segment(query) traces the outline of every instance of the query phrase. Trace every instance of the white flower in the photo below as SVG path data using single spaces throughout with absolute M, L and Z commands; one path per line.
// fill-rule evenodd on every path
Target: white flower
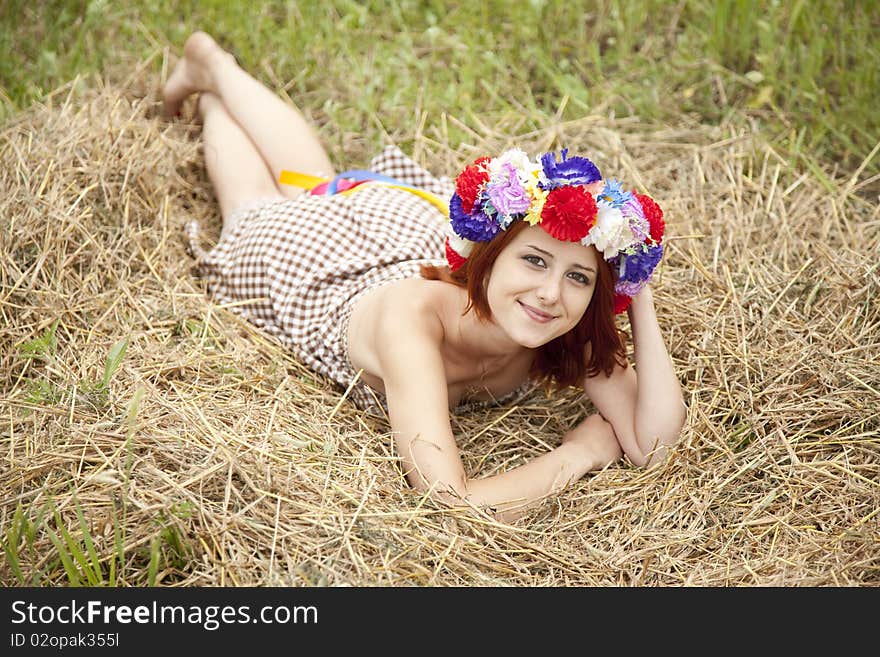
M 580 243 L 586 245 L 593 244 L 598 250 L 603 252 L 604 259 L 610 259 L 629 246 L 635 243 L 636 239 L 631 229 L 628 221 L 623 215 L 620 209 L 613 207 L 605 201 L 598 201 L 597 206 L 598 211 L 596 222 L 588 234 Z
M 451 221 L 447 225 L 447 234 L 450 247 L 463 258 L 467 258 L 469 257 L 474 244 L 472 241 L 463 238 L 457 235 L 452 228 Z
M 500 177 L 506 175 L 504 171 L 504 165 L 510 163 L 516 169 L 518 177 L 523 185 L 527 185 L 531 181 L 535 179 L 541 169 L 540 163 L 529 159 L 528 155 L 524 151 L 514 148 L 506 151 L 489 161 L 489 167 L 490 178 Z

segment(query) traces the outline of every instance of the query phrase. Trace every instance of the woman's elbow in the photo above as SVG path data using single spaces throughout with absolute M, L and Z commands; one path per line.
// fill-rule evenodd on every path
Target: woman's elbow
M 674 411 L 670 431 L 671 436 L 669 444 L 676 444 L 680 439 L 687 420 L 688 410 L 683 397 L 679 396 L 678 400 L 674 407 Z
M 642 458 L 632 459 L 635 465 L 642 467 L 649 467 L 664 462 L 670 449 L 676 445 L 681 438 L 687 417 L 687 409 L 682 400 L 681 403 L 676 405 L 674 411 L 661 423 L 657 423 L 648 430 L 642 432 L 637 442 L 642 449 Z
M 469 495 L 468 482 L 462 477 L 447 477 L 452 483 L 436 478 L 428 477 L 421 473 L 411 473 L 407 475 L 407 480 L 411 487 L 419 493 L 426 494 L 436 501 L 449 505 L 460 505 Z

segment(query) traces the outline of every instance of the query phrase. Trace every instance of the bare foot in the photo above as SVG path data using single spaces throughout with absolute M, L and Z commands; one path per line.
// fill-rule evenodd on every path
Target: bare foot
M 232 55 L 224 51 L 207 33 L 196 31 L 185 42 L 183 54 L 163 89 L 163 113 L 165 117 L 170 118 L 177 115 L 184 100 L 191 94 L 206 91 L 214 91 L 213 66 L 224 58 L 234 59 Z

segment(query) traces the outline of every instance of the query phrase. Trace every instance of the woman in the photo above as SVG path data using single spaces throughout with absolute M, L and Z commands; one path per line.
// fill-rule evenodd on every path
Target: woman
M 194 249 L 213 294 L 280 339 L 308 366 L 346 386 L 348 395 L 363 409 L 386 408 L 409 484 L 444 501 L 473 505 L 508 521 L 567 484 L 626 455 L 639 467 L 657 462 L 678 438 L 686 416 L 681 391 L 658 326 L 648 280 L 661 254 L 662 214 L 652 200 L 602 181 L 597 168 L 586 158 L 548 153 L 534 162 L 518 149 L 473 162 L 454 181 L 436 179 L 392 147 L 371 162 L 372 182 L 362 183 L 356 174 L 338 179 L 326 153 L 302 115 L 241 69 L 209 36 L 198 31 L 187 40 L 182 57 L 164 89 L 165 113 L 175 115 L 185 97 L 198 92 L 206 165 L 224 219 L 220 242 L 209 254 L 198 249 L 196 227 L 190 228 Z M 503 401 L 532 381 L 558 386 L 580 384 L 598 411 L 562 436 L 560 446 L 522 466 L 485 479 L 467 477 L 450 425 L 449 411 L 468 401 Z M 626 307 L 632 325 L 637 374 L 628 364 L 612 316 Z

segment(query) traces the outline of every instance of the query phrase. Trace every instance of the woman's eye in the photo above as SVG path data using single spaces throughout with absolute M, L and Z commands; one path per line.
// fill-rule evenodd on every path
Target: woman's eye
M 522 258 L 531 264 L 538 266 L 543 266 L 544 262 L 542 258 L 538 256 L 532 255 L 528 255 Z
M 583 274 L 575 272 L 572 272 L 569 276 L 574 280 L 579 283 L 583 285 L 589 285 L 590 282 L 588 277 Z

